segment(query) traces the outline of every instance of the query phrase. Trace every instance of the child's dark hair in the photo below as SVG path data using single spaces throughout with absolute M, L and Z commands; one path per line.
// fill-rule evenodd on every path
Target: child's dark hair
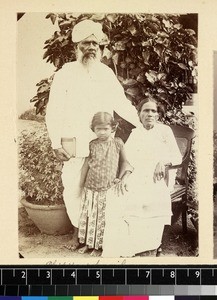
M 107 124 L 105 125 L 110 125 L 112 127 L 112 131 L 115 131 L 117 127 L 118 124 L 114 119 L 111 114 L 110 114 L 106 112 L 99 112 L 94 115 L 91 124 L 91 128 L 93 132 L 94 130 L 94 128 L 98 125 Z

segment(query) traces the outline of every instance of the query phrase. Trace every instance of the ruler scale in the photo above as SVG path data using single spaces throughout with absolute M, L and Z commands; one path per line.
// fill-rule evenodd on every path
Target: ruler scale
M 110 266 L 108 265 L 99 266 L 94 265 L 86 266 L 81 265 L 67 266 L 62 266 L 0 266 L 0 296 L 8 295 L 13 296 L 26 295 L 41 296 L 58 295 L 56 296 L 85 295 L 98 291 L 102 294 L 106 295 L 115 291 L 118 293 L 130 290 L 136 289 L 136 286 L 141 288 L 146 287 L 149 289 L 159 286 L 163 287 L 172 286 L 217 286 L 217 265 L 195 265 L 191 267 L 179 265 L 171 265 L 159 267 L 159 265 L 119 265 Z

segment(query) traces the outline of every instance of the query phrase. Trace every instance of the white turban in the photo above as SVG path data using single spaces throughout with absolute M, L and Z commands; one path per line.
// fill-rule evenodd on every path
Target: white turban
M 103 39 L 105 35 L 102 30 L 102 25 L 91 20 L 84 20 L 75 25 L 72 31 L 72 41 L 75 43 L 77 43 L 87 38 L 92 35 L 94 35 L 98 41 L 100 43 Z

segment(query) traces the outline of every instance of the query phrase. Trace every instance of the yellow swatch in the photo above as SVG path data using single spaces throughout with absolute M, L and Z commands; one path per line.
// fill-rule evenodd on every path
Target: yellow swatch
M 73 296 L 73 300 L 99 300 L 99 296 Z

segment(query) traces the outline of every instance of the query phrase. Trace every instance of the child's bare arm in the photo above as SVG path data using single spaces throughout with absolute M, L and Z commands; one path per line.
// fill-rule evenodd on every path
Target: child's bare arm
M 117 177 L 115 181 L 114 180 L 115 186 L 115 191 L 119 197 L 120 194 L 124 194 L 125 191 L 128 191 L 128 188 L 127 179 L 132 172 L 134 168 L 130 165 L 126 158 L 124 148 L 122 148 L 120 154 L 120 162 L 118 179 Z
M 134 168 L 131 166 L 126 157 L 125 150 L 123 146 L 120 152 L 120 156 L 119 160 L 120 164 L 119 169 L 119 173 L 118 178 L 121 179 L 124 177 L 122 176 L 128 175 L 132 173 Z
M 89 159 L 89 157 L 85 157 L 85 160 L 81 170 L 80 185 L 81 188 L 83 188 L 85 183 L 86 178 L 89 167 L 88 163 Z

